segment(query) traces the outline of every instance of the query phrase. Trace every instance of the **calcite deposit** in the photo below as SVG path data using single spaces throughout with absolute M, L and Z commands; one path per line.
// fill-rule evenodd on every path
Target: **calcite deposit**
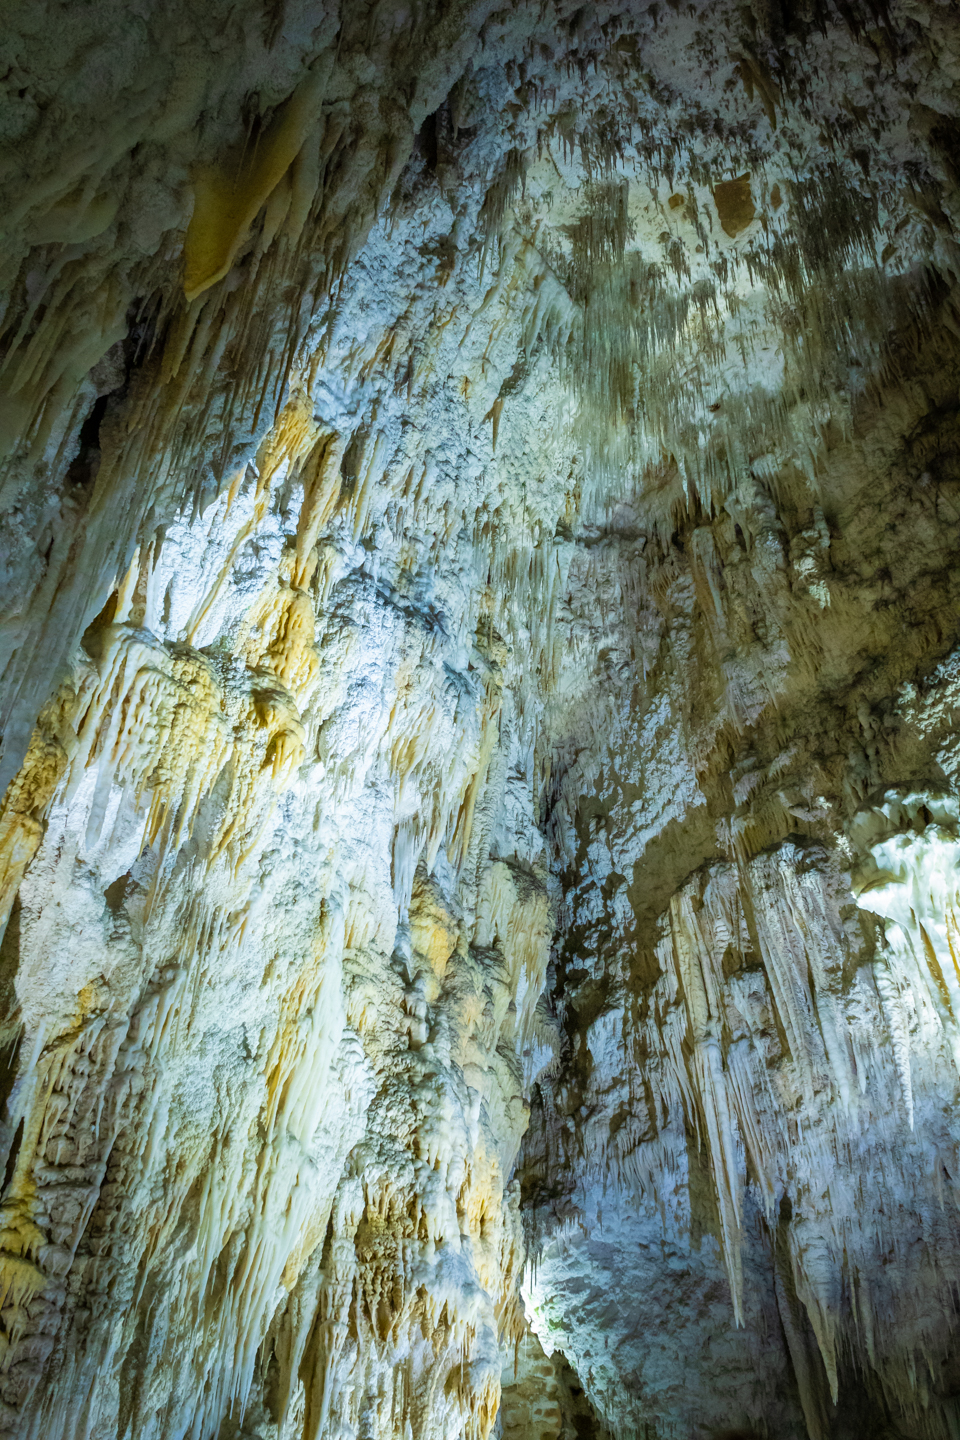
M 10 0 L 0 36 L 0 1154 L 0 1440 L 958 1440 L 960 1416 L 960 14 L 950 0 L 421 0 L 83 0 Z

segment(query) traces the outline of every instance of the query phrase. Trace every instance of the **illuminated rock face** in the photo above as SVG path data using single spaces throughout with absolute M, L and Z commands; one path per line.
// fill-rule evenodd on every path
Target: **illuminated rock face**
M 78 1440 L 294 1440 L 610 1435 L 954 1438 L 960 1426 L 956 1301 L 960 1279 L 960 749 L 960 489 L 957 271 L 960 25 L 949 4 L 868 8 L 448 3 L 431 6 L 163 6 L 105 4 L 21 8 L 6 39 L 3 286 L 0 905 L 5 1177 L 0 1206 L 0 1434 Z

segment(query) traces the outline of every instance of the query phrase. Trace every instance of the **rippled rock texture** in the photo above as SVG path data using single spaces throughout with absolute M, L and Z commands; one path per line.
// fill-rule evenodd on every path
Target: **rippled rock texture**
M 1 1042 L 0 1435 L 38 1440 L 428 1440 L 784 1437 L 788 1440 L 956 1440 L 960 1433 L 960 194 L 960 19 L 951 3 L 512 2 L 358 3 L 15 0 L 4 21 L 2 101 L 0 719 Z

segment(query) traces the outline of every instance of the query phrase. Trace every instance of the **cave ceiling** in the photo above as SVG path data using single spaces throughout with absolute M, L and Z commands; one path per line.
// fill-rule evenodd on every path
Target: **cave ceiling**
M 10 0 L 0 48 L 0 1440 L 958 1440 L 960 1420 L 960 11 L 941 0 L 511 0 L 207 0 Z

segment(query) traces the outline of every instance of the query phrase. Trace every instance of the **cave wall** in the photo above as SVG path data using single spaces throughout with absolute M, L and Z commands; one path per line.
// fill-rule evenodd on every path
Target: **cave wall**
M 906 1411 L 896 1434 L 950 1434 L 955 1420 L 955 1014 L 955 562 L 946 562 L 941 518 L 957 483 L 953 376 L 937 342 L 916 367 L 915 411 L 898 386 L 854 411 L 850 436 L 824 445 L 818 501 L 805 512 L 744 486 L 715 517 L 694 516 L 657 558 L 649 593 L 656 595 L 661 649 L 605 756 L 583 754 L 554 813 L 568 859 L 553 988 L 566 1036 L 561 1074 L 541 1081 L 523 1178 L 541 1239 L 534 1301 L 544 1331 L 602 1386 L 614 1376 L 610 1412 L 620 1413 L 624 1375 L 638 1416 L 657 1409 L 669 1434 L 697 1434 L 711 1405 L 752 1430 L 772 1421 L 777 1434 L 860 1434 Z M 738 712 L 751 640 L 752 674 L 774 693 L 748 726 Z M 771 1398 L 797 1384 L 804 1423 L 794 1432 Z M 627 1291 L 629 1321 L 610 1297 Z M 721 1374 L 730 1393 L 707 1402 Z M 706 1322 L 713 1338 L 702 1351 L 696 1338 Z M 876 437 L 892 437 L 882 459 Z
M 2 754 L 3 1041 L 0 1430 L 12 1436 L 222 1437 L 616 1435 L 955 1436 L 960 986 L 957 931 L 958 348 L 956 168 L 960 26 L 949 4 L 872 8 L 526 4 L 180 6 L 17 4 L 4 43 Z

